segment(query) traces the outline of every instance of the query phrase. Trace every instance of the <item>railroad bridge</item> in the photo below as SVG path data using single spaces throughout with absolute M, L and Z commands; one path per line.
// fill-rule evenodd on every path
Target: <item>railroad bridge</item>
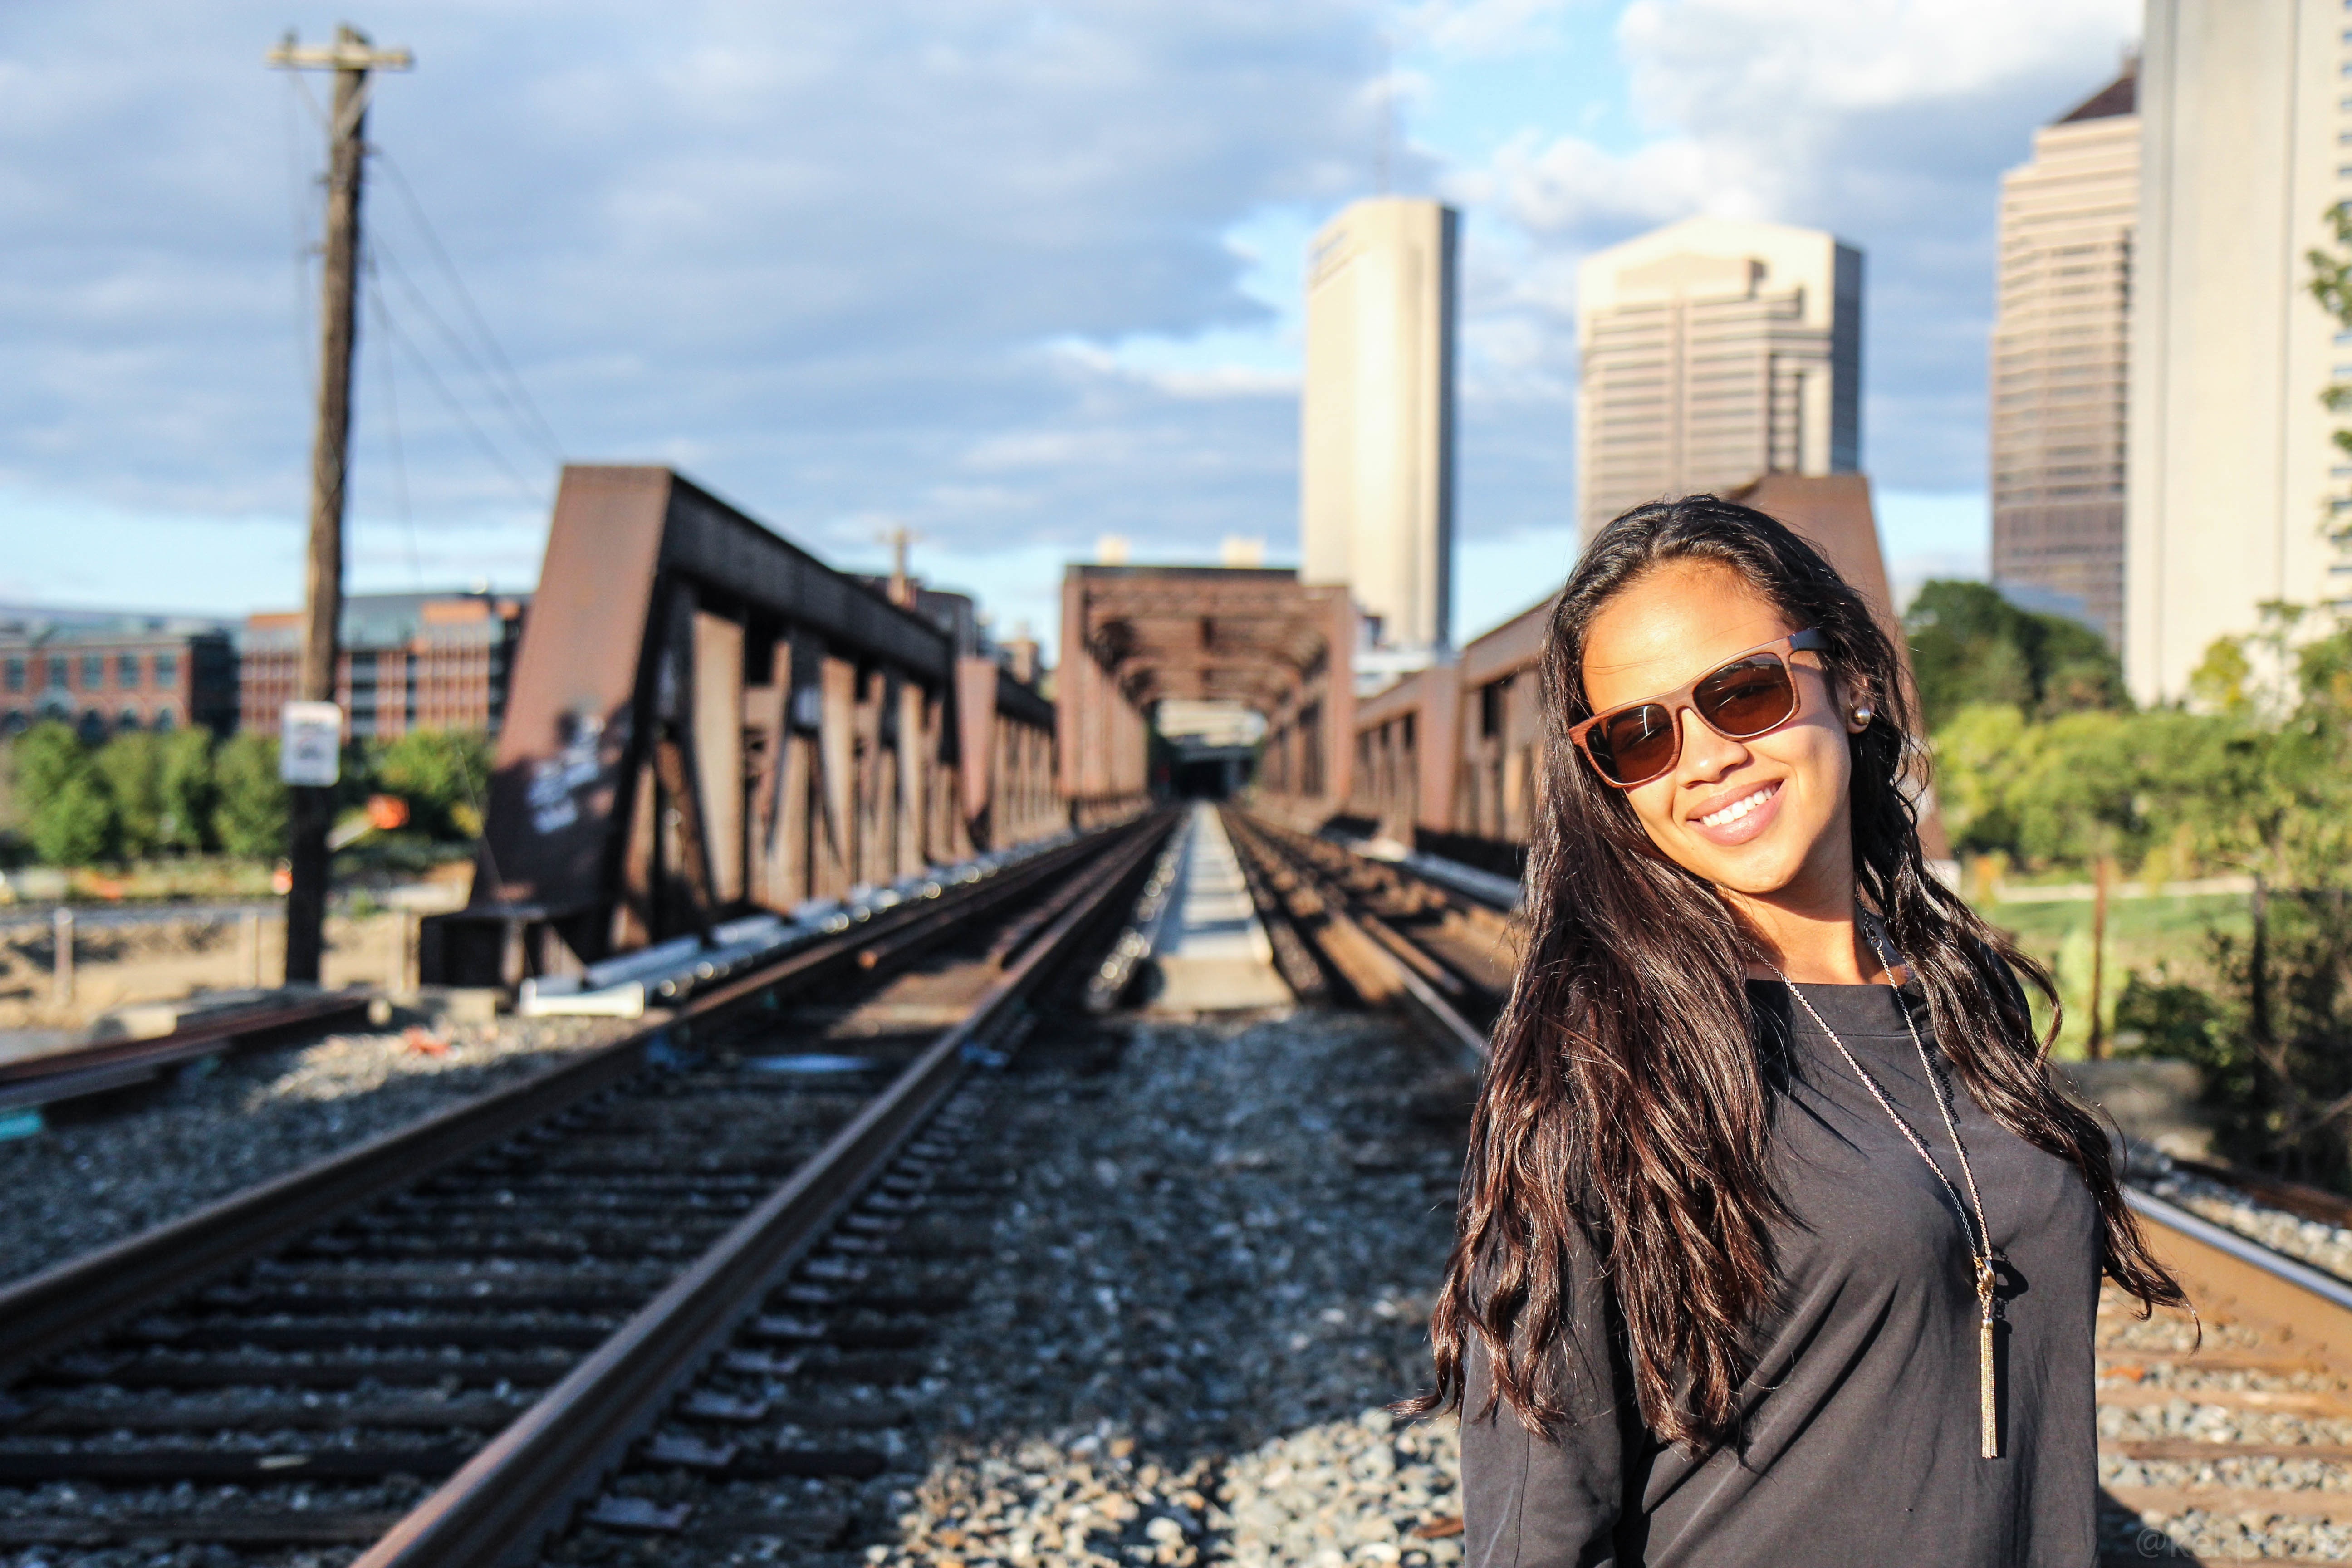
M 563 470 L 536 602 L 513 673 L 471 907 L 427 931 L 422 964 L 435 979 L 508 984 L 567 973 L 755 914 L 847 899 L 971 857 L 1126 819 L 1175 791 L 1183 757 L 1157 731 L 1165 704 L 1213 704 L 1254 713 L 1264 731 L 1249 750 L 1219 752 L 1226 777 L 1247 768 L 1254 810 L 1291 828 L 1326 829 L 1516 879 L 1528 829 L 1541 728 L 1535 669 L 1550 604 L 1547 598 L 1430 667 L 1360 695 L 1356 666 L 1363 625 L 1344 586 L 1305 584 L 1288 569 L 1071 564 L 1062 584 L 1061 661 L 1046 678 L 982 645 L 971 602 L 902 584 L 882 589 L 828 567 L 743 512 L 667 468 L 572 466 Z M 1740 493 L 1813 537 L 1875 604 L 1901 644 L 1864 478 L 1774 475 Z

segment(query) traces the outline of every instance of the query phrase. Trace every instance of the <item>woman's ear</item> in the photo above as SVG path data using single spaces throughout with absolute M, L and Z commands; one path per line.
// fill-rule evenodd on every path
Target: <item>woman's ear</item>
M 1851 683 L 1843 676 L 1832 678 L 1829 683 L 1833 710 L 1849 733 L 1858 735 L 1865 731 L 1874 721 L 1875 710 L 1866 684 Z

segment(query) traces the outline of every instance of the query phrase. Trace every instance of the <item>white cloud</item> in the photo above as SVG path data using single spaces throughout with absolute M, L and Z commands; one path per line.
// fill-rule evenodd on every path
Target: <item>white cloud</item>
M 1909 490 L 1961 491 L 1983 486 L 1983 376 L 1991 296 L 1998 174 L 2027 155 L 2031 132 L 2105 83 L 2137 26 L 2137 0 L 1631 0 L 1615 29 L 1639 132 L 1628 146 L 1530 126 L 1475 166 L 1452 170 L 1441 188 L 1504 231 L 1513 253 L 1507 276 L 1474 274 L 1472 300 L 1508 328 L 1472 327 L 1488 368 L 1532 395 L 1547 380 L 1561 387 L 1553 418 L 1565 426 L 1573 385 L 1573 264 L 1589 251 L 1697 211 L 1829 227 L 1866 253 L 1864 464 L 1883 479 Z M 1512 521 L 1536 527 L 1540 515 L 1528 509 Z
M 1086 5 L 685 0 L 656 11 L 612 0 L 413 0 L 381 38 L 416 49 L 418 70 L 380 81 L 372 135 L 412 183 L 570 457 L 674 461 L 757 513 L 813 538 L 839 519 L 887 512 L 953 551 L 1080 546 L 1110 531 L 1208 555 L 1227 532 L 1288 538 L 1295 514 L 1299 257 L 1307 233 L 1370 183 L 1388 32 L 1416 58 L 1391 85 L 1417 104 L 1540 50 L 1621 55 L 1627 112 L 1512 77 L 1528 123 L 1455 164 L 1407 139 L 1395 156 L 1398 189 L 1433 189 L 1466 210 L 1460 516 L 1468 537 L 1546 537 L 1569 521 L 1572 438 L 1574 264 L 1591 248 L 1699 209 L 1831 226 L 1868 252 L 1865 459 L 1883 484 L 1918 493 L 1979 487 L 1995 180 L 2042 122 L 2102 84 L 2137 22 L 2136 1 L 1631 0 L 1610 38 L 1604 0 L 1092 0 Z M 79 6 L 0 6 L 0 209 L 10 214 L 10 267 L 0 277 L 0 528 L 85 511 L 225 522 L 219 573 L 301 514 L 310 357 L 288 195 L 318 163 L 318 129 L 258 61 L 285 18 L 258 1 L 94 0 Z M 521 479 L 509 479 L 404 357 L 395 383 L 419 559 L 429 566 L 533 534 L 555 465 L 491 405 L 395 284 L 387 302 Z M 382 332 L 363 321 L 355 500 L 368 560 L 405 586 L 407 537 L 393 499 Z M 454 326 L 465 322 L 387 166 L 371 183 L 370 232 Z
M 1403 9 L 1401 32 L 1445 56 L 1490 58 L 1551 40 L 1556 19 L 1578 0 L 1423 0 Z
M 1374 17 L 1352 0 L 1108 0 L 1068 9 L 990 0 L 952 6 L 694 0 L 653 11 L 612 1 L 421 0 L 379 39 L 415 48 L 417 70 L 378 79 L 370 135 L 408 178 L 571 457 L 686 460 L 701 479 L 788 528 L 866 506 L 907 514 L 929 533 L 1098 531 L 1106 515 L 1147 512 L 1214 538 L 1292 510 L 1292 417 L 1228 416 L 1284 395 L 1283 366 L 1170 361 L 1141 374 L 1037 352 L 1055 340 L 1181 342 L 1264 328 L 1272 317 L 1227 236 L 1269 207 L 1328 208 L 1360 178 Z M 11 374 L 0 380 L 0 483 L 15 495 L 182 516 L 301 512 L 309 348 L 295 288 L 288 166 L 316 167 L 318 134 L 261 64 L 284 15 L 251 0 L 194 8 L 155 0 L 105 0 L 79 7 L 0 11 L 0 189 L 11 214 L 11 264 L 0 297 Z M 372 174 L 367 216 L 394 317 L 523 479 L 509 479 L 405 354 L 393 353 L 409 489 L 422 527 L 492 510 L 538 516 L 555 462 L 499 415 L 391 275 L 395 261 L 454 326 L 465 322 L 388 168 Z M 392 507 L 382 331 L 362 319 L 355 505 L 363 519 Z M 1067 464 L 1003 465 L 1023 448 L 1086 450 Z

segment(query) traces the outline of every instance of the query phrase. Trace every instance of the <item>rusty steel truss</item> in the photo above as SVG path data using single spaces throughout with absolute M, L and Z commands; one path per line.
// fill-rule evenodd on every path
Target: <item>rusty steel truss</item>
M 1054 709 L 992 659 L 960 650 L 950 633 L 814 558 L 665 467 L 569 466 L 563 471 L 534 606 L 515 662 L 469 908 L 432 922 L 422 956 L 429 979 L 505 984 L 710 926 L 737 914 L 825 899 L 1059 830 L 1068 820 L 1054 790 Z

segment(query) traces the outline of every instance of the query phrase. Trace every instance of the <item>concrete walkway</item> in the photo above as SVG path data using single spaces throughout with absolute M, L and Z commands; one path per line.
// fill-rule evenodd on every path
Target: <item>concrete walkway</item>
M 1274 965 L 1271 945 L 1255 914 L 1238 859 L 1213 805 L 1199 802 L 1192 809 L 1189 841 L 1173 910 L 1161 931 L 1154 954 L 1163 984 L 1149 1005 L 1154 1012 L 1189 1014 L 1283 1006 L 1294 999 Z

